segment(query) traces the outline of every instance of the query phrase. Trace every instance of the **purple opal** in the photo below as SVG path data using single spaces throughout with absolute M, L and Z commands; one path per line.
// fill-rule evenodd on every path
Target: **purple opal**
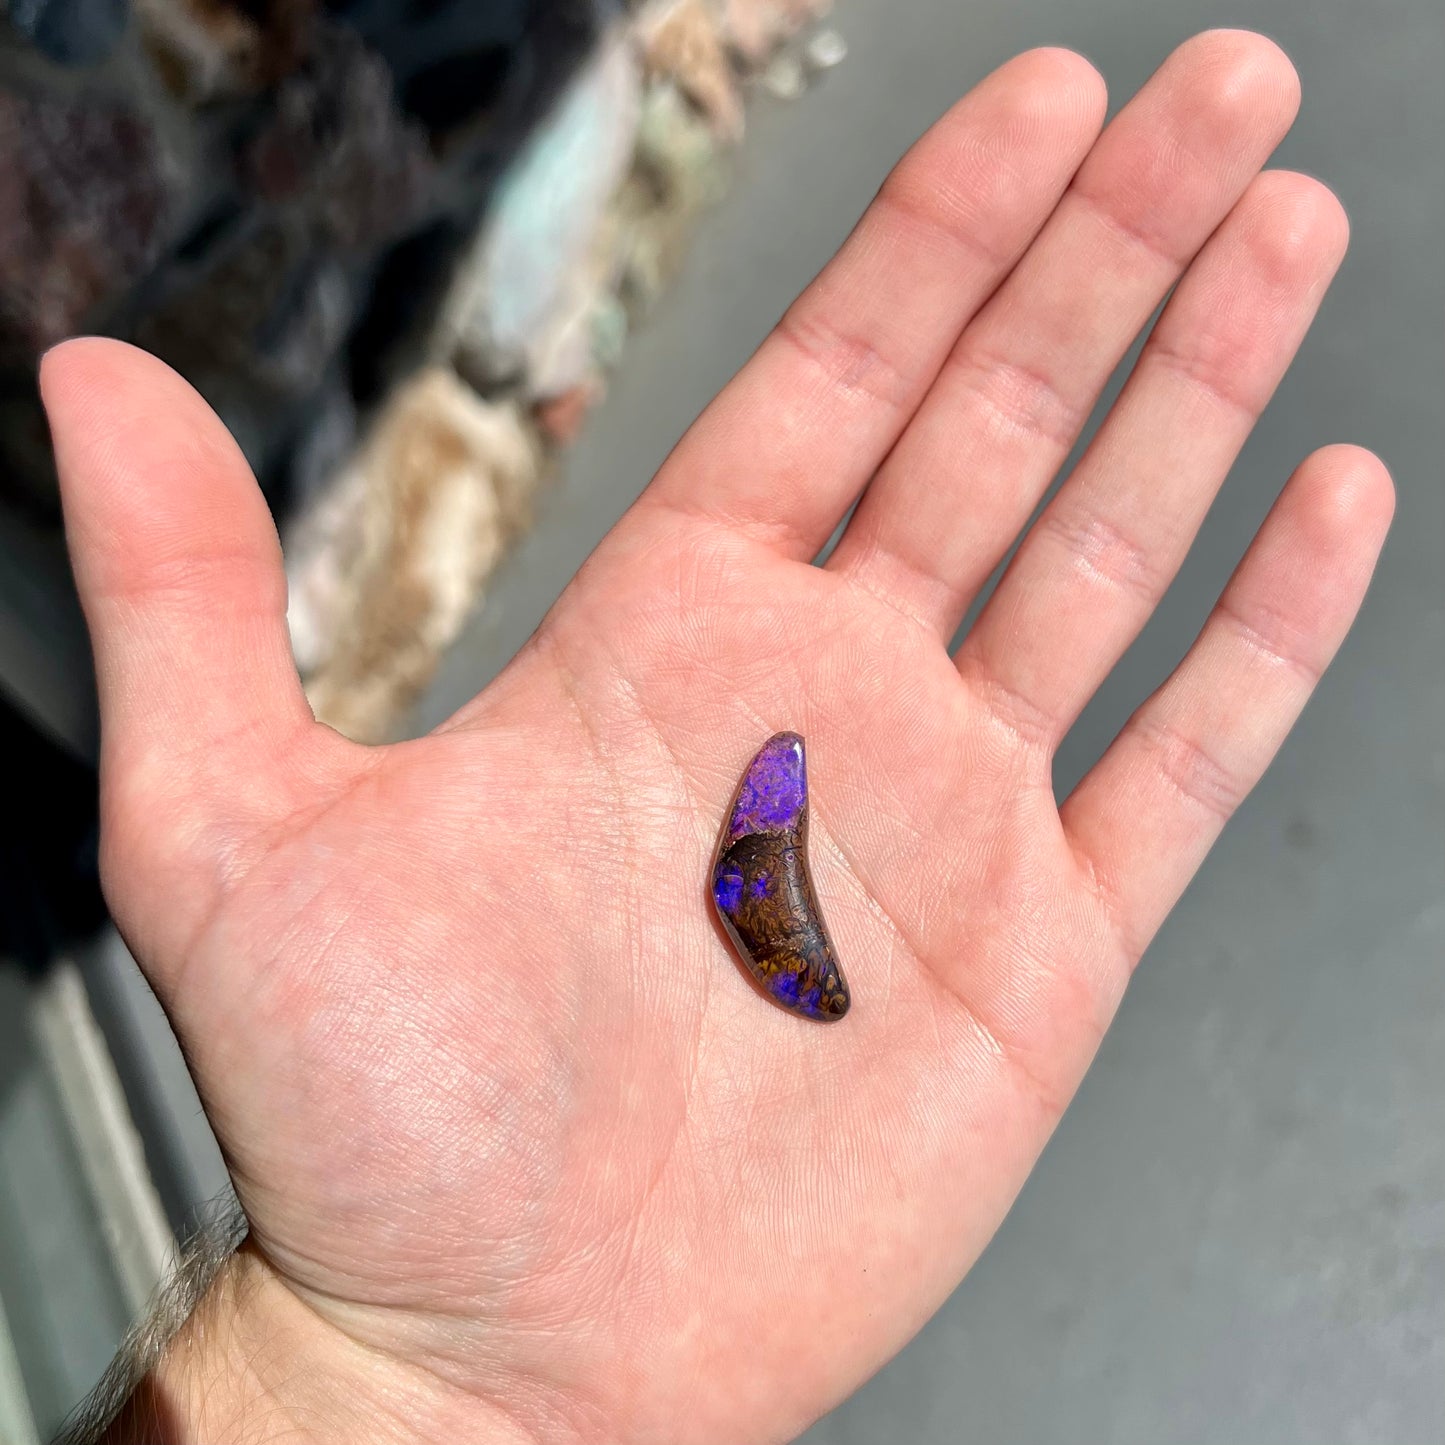
M 792 1012 L 823 1021 L 840 1018 L 849 1008 L 849 994 L 816 900 L 806 858 L 808 792 L 803 739 L 794 732 L 776 734 L 763 745 L 743 773 L 719 841 L 712 874 L 712 896 L 721 921 L 753 977 L 776 1003 Z
M 804 742 L 797 733 L 785 732 L 771 737 L 753 758 L 741 780 L 723 841 L 724 847 L 748 834 L 776 831 L 785 832 L 799 827 L 807 811 L 807 789 Z

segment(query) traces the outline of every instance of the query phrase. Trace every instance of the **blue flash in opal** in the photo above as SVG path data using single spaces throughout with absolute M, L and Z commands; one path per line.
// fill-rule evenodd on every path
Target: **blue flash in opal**
M 771 986 L 774 996 L 781 1002 L 790 1007 L 796 1007 L 798 1003 L 798 980 L 796 975 L 791 973 L 780 973 L 774 979 Z
M 712 895 L 724 927 L 755 980 L 782 1008 L 826 1022 L 844 1016 L 850 1004 L 847 986 L 822 919 L 807 863 L 808 786 L 803 738 L 786 731 L 768 739 L 744 771 L 723 827 L 713 865 Z
M 735 911 L 741 899 L 743 884 L 742 874 L 735 872 L 729 872 L 717 876 L 714 881 L 714 897 L 719 909 L 725 912 Z

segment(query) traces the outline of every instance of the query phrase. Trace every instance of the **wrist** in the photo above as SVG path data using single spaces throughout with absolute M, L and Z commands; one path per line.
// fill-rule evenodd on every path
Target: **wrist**
M 386 1445 L 464 1439 L 512 1444 L 526 1439 L 499 1413 L 427 1372 L 353 1340 L 306 1305 L 254 1248 L 245 1245 L 222 1266 L 200 1303 L 99 1439 L 102 1445 L 252 1445 L 284 1440 L 290 1445 Z

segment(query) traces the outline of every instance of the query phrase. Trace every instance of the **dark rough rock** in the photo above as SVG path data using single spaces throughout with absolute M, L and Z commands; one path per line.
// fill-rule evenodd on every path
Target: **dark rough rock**
M 336 246 L 349 250 L 383 243 L 411 227 L 427 203 L 435 169 L 423 130 L 400 115 L 394 105 L 392 79 L 384 62 L 351 33 L 336 27 L 318 27 L 310 55 L 298 71 L 279 85 L 270 117 L 243 153 L 242 173 L 260 199 L 299 206 Z
M 284 511 L 291 454 L 305 439 L 321 388 L 345 385 L 362 411 L 399 376 L 417 367 L 452 266 L 475 232 L 496 181 L 587 52 L 612 8 L 598 0 L 131 0 L 134 32 L 94 77 L 63 77 L 29 53 L 66 25 L 71 63 L 100 56 L 98 23 L 108 0 L 10 0 L 10 25 L 0 18 L 0 411 L 10 422 L 0 441 L 0 496 L 54 522 L 59 515 L 34 392 L 34 365 L 41 350 L 77 330 L 97 330 L 147 345 L 189 377 L 233 429 L 276 504 Z M 89 50 L 80 45 L 79 16 L 93 28 Z
M 0 353 L 35 353 L 79 329 L 90 310 L 132 284 L 160 255 L 173 207 L 165 157 L 151 123 L 133 108 L 110 99 L 86 94 L 30 96 L 0 91 Z
M 129 0 L 10 0 L 7 13 L 10 25 L 50 59 L 65 66 L 87 66 L 100 62 L 111 53 L 125 31 L 129 17 Z

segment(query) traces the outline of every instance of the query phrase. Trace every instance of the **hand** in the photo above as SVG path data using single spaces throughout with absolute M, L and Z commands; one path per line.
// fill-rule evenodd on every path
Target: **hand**
M 1297 82 L 1285 57 L 1260 37 L 1214 32 L 1186 44 L 1100 136 L 1105 89 L 1086 61 L 1058 50 L 1025 54 L 980 84 L 908 153 L 844 247 L 700 420 L 500 679 L 431 737 L 372 750 L 314 723 L 290 662 L 281 561 L 266 508 L 234 445 L 196 395 L 155 360 L 113 342 L 75 341 L 43 366 L 76 571 L 94 638 L 103 709 L 103 867 L 113 912 L 180 1032 L 252 1225 L 251 1289 L 234 1291 L 221 1339 L 243 1372 L 167 1363 L 175 1435 L 217 1439 L 225 1411 L 254 1424 L 263 1399 L 303 1437 L 669 1442 L 783 1441 L 844 1396 L 903 1344 L 957 1283 L 998 1225 L 1083 1074 L 1138 959 L 1229 815 L 1268 764 L 1358 609 L 1393 507 L 1389 477 L 1368 453 L 1333 446 L 1301 464 L 1185 660 L 1061 808 L 1051 787 L 1051 754 L 1170 583 L 1219 484 L 1298 344 L 1347 243 L 1341 207 L 1317 181 L 1258 170 L 1294 118 Z M 797 729 L 809 742 L 813 876 L 855 998 L 849 1017 L 824 1029 L 767 1006 L 732 959 L 706 900 L 711 850 L 738 773 L 764 737 Z M 1026 522 L 1126 347 L 1178 282 L 1131 378 L 1084 459 L 1035 525 L 955 658 L 945 650 L 969 603 Z M 863 499 L 826 566 L 809 564 L 860 491 Z

